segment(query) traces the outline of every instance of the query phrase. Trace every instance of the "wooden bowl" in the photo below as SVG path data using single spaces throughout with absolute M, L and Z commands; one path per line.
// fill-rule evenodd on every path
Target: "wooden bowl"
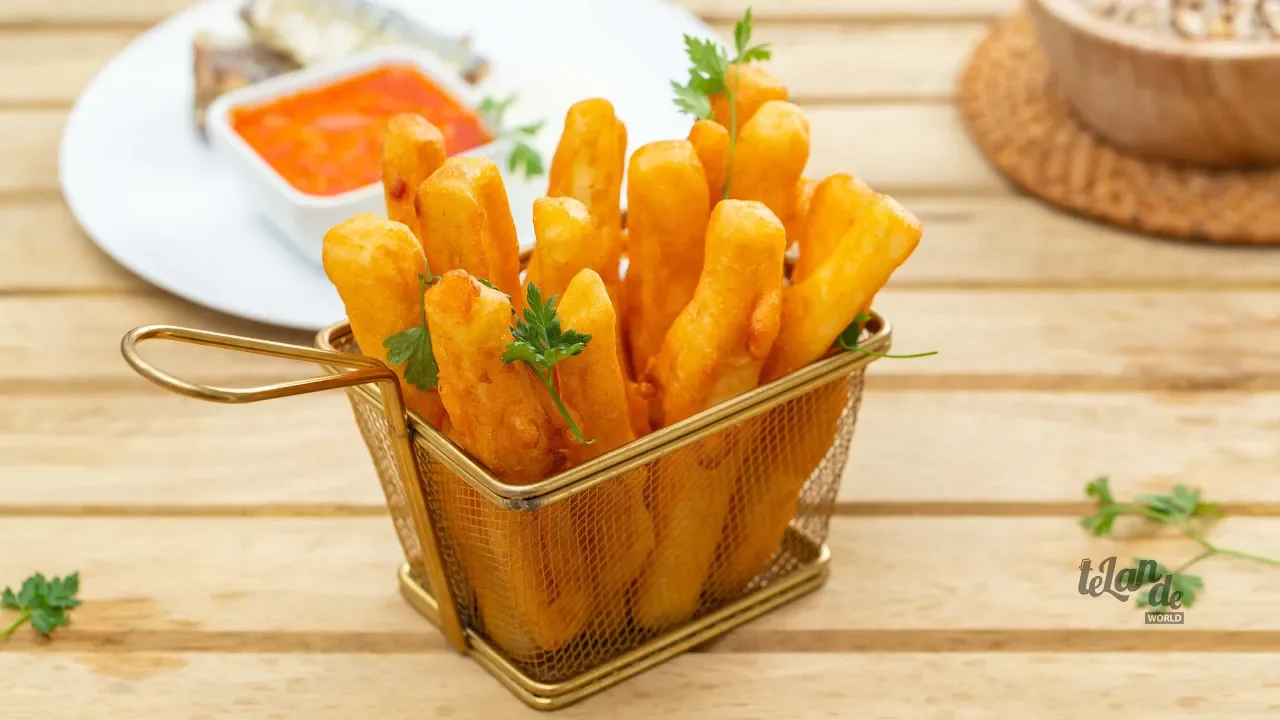
M 1280 164 L 1280 42 L 1261 40 L 1218 40 L 1186 41 L 1096 16 L 1079 0 L 1026 0 L 1051 76 L 1081 120 L 1106 141 L 1129 152 L 1152 158 L 1210 167 Z

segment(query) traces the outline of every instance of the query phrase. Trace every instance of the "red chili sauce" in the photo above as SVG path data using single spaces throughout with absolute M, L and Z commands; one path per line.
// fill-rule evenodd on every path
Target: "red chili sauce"
M 410 112 L 420 114 L 441 130 L 449 154 L 459 153 L 488 143 L 493 139 L 477 115 L 411 65 L 390 65 L 261 105 L 233 110 L 231 121 L 236 132 L 296 189 L 306 194 L 326 196 L 337 195 L 381 180 L 381 154 L 386 123 L 392 116 Z

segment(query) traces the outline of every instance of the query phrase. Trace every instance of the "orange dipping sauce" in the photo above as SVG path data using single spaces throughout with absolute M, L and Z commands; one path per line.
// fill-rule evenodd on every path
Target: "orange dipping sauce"
M 493 138 L 474 111 L 463 106 L 419 70 L 408 64 L 386 66 L 258 106 L 234 109 L 231 116 L 231 125 L 261 157 L 296 189 L 307 194 L 325 196 L 341 194 L 381 180 L 381 153 L 386 124 L 391 117 L 406 112 L 418 113 L 440 129 L 450 155 L 489 143 Z

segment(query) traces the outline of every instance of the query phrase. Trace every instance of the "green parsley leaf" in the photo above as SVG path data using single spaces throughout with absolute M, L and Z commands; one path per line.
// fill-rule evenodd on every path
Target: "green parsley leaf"
M 740 54 L 739 62 L 744 62 L 765 61 L 770 60 L 772 56 L 771 43 L 765 43 L 747 49 Z
M 743 17 L 735 23 L 734 32 L 735 45 L 738 56 L 742 56 L 749 45 L 752 32 L 752 11 L 749 5 L 744 13 Z
M 424 304 L 419 325 L 405 330 L 384 340 L 383 345 L 387 350 L 387 362 L 393 367 L 405 363 L 403 376 L 406 381 L 423 391 L 437 387 L 439 382 L 439 368 L 434 357 L 432 342 L 427 324 Z M 419 297 L 424 294 L 429 283 L 427 278 L 430 274 L 429 268 L 426 275 L 419 274 L 420 288 Z
M 503 116 L 518 98 L 514 93 L 501 100 L 486 96 L 477 104 L 477 109 L 492 128 L 499 130 L 498 136 L 494 138 L 495 142 L 508 142 L 512 145 L 507 160 L 507 170 L 513 173 L 520 171 L 527 180 L 545 173 L 545 164 L 540 154 L 531 143 L 544 126 L 546 121 L 539 121 L 508 129 L 503 128 Z
M 674 102 L 677 108 L 682 112 L 698 119 L 710 119 L 713 115 L 709 96 L 694 87 L 682 85 L 672 80 L 671 84 L 675 94 Z
M 55 577 L 49 581 L 40 573 L 35 573 L 24 581 L 17 593 L 7 586 L 0 594 L 0 603 L 4 608 L 17 611 L 19 615 L 15 621 L 0 633 L 0 639 L 6 638 L 28 621 L 36 631 L 47 636 L 56 628 L 66 626 L 68 622 L 67 611 L 80 605 L 80 600 L 76 596 L 79 590 L 79 576 L 77 572 L 64 578 Z
M 524 362 L 549 392 L 556 406 L 579 441 L 588 444 L 595 441 L 587 441 L 564 405 L 553 383 L 554 366 L 563 359 L 580 354 L 591 340 L 591 336 L 571 329 L 563 330 L 556 314 L 556 296 L 552 296 L 544 303 L 540 289 L 533 283 L 529 283 L 526 292 L 526 304 L 522 319 L 518 318 L 511 331 L 514 339 L 506 348 L 500 359 L 505 363 Z
M 514 144 L 508 160 L 508 171 L 515 172 L 520 169 L 527 179 L 542 175 L 545 171 L 543 161 L 538 151 L 525 142 L 518 141 Z

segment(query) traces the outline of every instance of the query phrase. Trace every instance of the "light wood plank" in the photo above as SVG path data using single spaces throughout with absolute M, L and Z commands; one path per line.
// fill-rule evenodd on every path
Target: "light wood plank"
M 944 3 L 933 0 L 752 0 L 753 15 L 762 20 L 773 18 L 822 20 L 841 19 L 851 20 L 889 18 L 930 20 L 953 18 L 987 18 L 1007 14 L 1016 8 L 1017 0 L 950 0 Z M 7 0 L 0 7 L 0 23 L 17 24 L 38 24 L 151 23 L 191 5 L 191 0 L 115 0 L 109 4 L 96 0 Z M 705 17 L 722 20 L 738 18 L 748 4 L 745 0 L 677 0 L 678 4 Z
M 70 104 L 108 60 L 127 45 L 138 33 L 132 30 L 107 30 L 98 32 L 28 32 L 16 31 L 0 32 L 0 103 Z
M 1160 386 L 1200 383 L 1215 386 L 1249 383 L 1275 384 L 1280 369 L 1280 291 L 1111 291 L 1091 293 L 1056 291 L 932 291 L 899 289 L 882 292 L 875 307 L 894 323 L 896 352 L 940 351 L 940 355 L 910 360 L 877 360 L 870 371 L 873 387 L 914 387 L 921 383 L 964 389 L 973 383 L 1013 389 L 1029 384 L 1081 390 L 1108 383 Z M 0 368 L 0 383 L 119 381 L 136 376 L 118 357 L 118 343 L 124 332 L 140 324 L 167 323 L 310 344 L 311 334 L 280 330 L 229 318 L 158 294 L 86 297 L 0 297 L 0 350 L 7 360 Z M 217 376 L 264 372 L 277 376 L 281 361 L 186 347 L 162 348 L 157 361 Z M 291 362 L 283 374 L 298 377 Z
M 385 501 L 344 393 L 332 392 L 245 406 L 233 406 L 202 402 L 161 391 L 138 388 L 140 392 L 9 396 L 0 401 L 0 476 L 25 479 L 20 483 L 6 483 L 0 491 L 0 513 L 5 506 L 110 506 L 151 507 L 245 506 L 251 509 L 274 505 L 382 507 Z
M 0 293 L 86 291 L 136 291 L 148 288 L 147 284 L 117 264 L 102 252 L 87 238 L 61 200 L 38 199 L 31 202 L 0 204 L 0 289 Z
M 1044 512 L 1045 505 L 1026 510 L 1024 503 L 1054 504 L 1064 512 L 1085 502 L 1081 486 L 1098 474 L 1111 474 L 1118 491 L 1126 495 L 1165 491 L 1177 482 L 1200 487 L 1215 500 L 1271 513 L 1280 501 L 1274 470 L 1280 465 L 1280 393 L 1187 393 L 893 392 L 870 390 L 866 396 L 839 499 L 849 512 L 922 512 L 959 502 L 972 511 Z M 0 491 L 0 514 L 18 512 L 244 513 L 375 512 L 384 502 L 344 396 L 337 392 L 248 406 L 217 406 L 138 386 L 137 392 L 15 395 L 4 398 L 0 420 L 0 475 L 27 478 Z
M 0 578 L 18 580 L 37 568 L 52 575 L 80 570 L 84 602 L 60 646 L 67 651 L 120 647 L 127 650 L 165 651 L 230 649 L 229 643 L 241 643 L 245 651 L 295 650 L 316 634 L 335 636 L 323 646 L 331 650 L 386 652 L 388 632 L 397 635 L 409 650 L 443 647 L 436 632 L 398 596 L 393 573 L 402 556 L 388 517 L 363 518 L 7 518 L 0 525 L 0 545 L 23 548 L 0 557 Z M 1195 554 L 1198 547 L 1180 538 L 1094 539 L 1071 518 L 834 518 L 831 525 L 832 573 L 826 587 L 744 627 L 725 641 L 730 646 L 845 651 L 876 643 L 893 650 L 893 631 L 948 631 L 927 642 L 959 649 L 998 649 L 1000 640 L 1045 651 L 1075 646 L 1072 631 L 1095 632 L 1103 649 L 1111 642 L 1132 642 L 1126 632 L 1145 630 L 1142 611 L 1110 597 L 1087 597 L 1077 593 L 1081 558 L 1091 558 L 1095 569 L 1105 557 L 1154 557 L 1173 566 Z M 1280 631 L 1273 599 L 1280 591 L 1280 570 L 1252 563 L 1215 558 L 1198 567 L 1206 588 L 1182 627 L 1149 629 L 1156 633 L 1200 633 L 1199 650 L 1229 649 L 1227 631 Z M 1280 555 L 1280 519 L 1228 518 L 1209 535 L 1223 546 L 1274 556 Z M 20 648 L 35 642 L 27 635 L 12 643 Z
M 820 177 L 836 172 L 852 172 L 883 191 L 893 193 L 930 190 L 1006 194 L 1010 189 L 985 162 L 963 130 L 954 108 L 948 105 L 877 105 L 813 106 L 806 109 L 811 126 L 811 143 L 818 151 L 811 156 L 808 173 Z M 0 155 L 8 160 L 0 169 L 0 192 L 29 191 L 52 191 L 57 189 L 56 156 L 66 112 L 54 109 L 13 109 L 0 112 Z
M 922 26 L 900 25 L 794 27 L 763 24 L 756 34 L 756 41 L 773 43 L 774 58 L 770 68 L 786 82 L 797 101 L 882 98 L 947 99 L 953 95 L 956 75 L 963 61 L 986 30 L 981 22 Z M 139 34 L 131 29 L 109 29 L 97 31 L 67 30 L 0 31 L 0 103 L 55 104 L 70 105 L 102 66 Z M 720 24 L 716 28 L 731 38 L 732 25 Z
M 605 693 L 554 713 L 556 718 L 699 719 L 787 718 L 797 720 L 853 716 L 894 720 L 946 720 L 996 717 L 1077 720 L 1083 708 L 1141 720 L 1191 717 L 1263 720 L 1279 710 L 1275 679 L 1280 670 L 1280 654 L 1220 654 L 1208 660 L 1196 656 L 1147 653 L 1082 655 L 850 653 L 846 654 L 686 655 L 642 674 Z M 331 719 L 368 718 L 544 718 L 548 715 L 524 707 L 472 662 L 445 654 L 312 656 L 241 654 L 126 654 L 70 656 L 38 653 L 0 653 L 0 671 L 10 684 L 6 697 L 10 710 L 53 720 L 112 720 L 123 717 L 234 717 Z

